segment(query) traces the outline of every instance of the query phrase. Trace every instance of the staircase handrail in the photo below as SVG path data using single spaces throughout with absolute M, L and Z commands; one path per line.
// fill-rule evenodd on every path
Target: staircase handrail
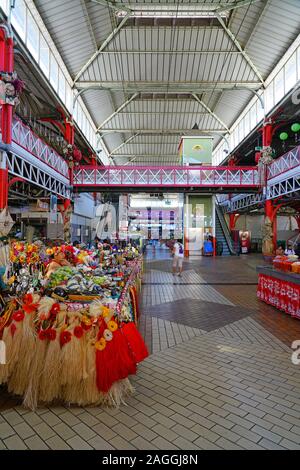
M 238 254 L 234 248 L 233 249 L 233 244 L 229 229 L 224 217 L 224 215 L 221 208 L 218 204 L 215 205 L 216 209 L 217 215 L 227 243 L 229 248 L 230 254 L 235 256 L 238 255 Z

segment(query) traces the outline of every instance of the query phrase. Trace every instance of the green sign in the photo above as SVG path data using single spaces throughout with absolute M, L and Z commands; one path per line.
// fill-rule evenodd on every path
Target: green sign
M 194 137 L 186 136 L 182 137 L 182 152 L 183 164 L 191 165 L 212 164 L 213 137 L 192 136 Z

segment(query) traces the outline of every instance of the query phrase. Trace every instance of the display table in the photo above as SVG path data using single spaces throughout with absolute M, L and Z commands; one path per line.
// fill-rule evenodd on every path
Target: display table
M 141 282 L 142 260 L 138 255 L 135 259 L 127 260 L 118 269 L 107 266 L 107 274 L 97 275 L 99 268 L 93 269 L 89 266 L 63 267 L 52 273 L 44 287 L 31 293 L 19 293 L 8 297 L 5 311 L 0 317 L 0 338 L 5 342 L 7 360 L 6 364 L 0 366 L 0 384 L 6 384 L 9 392 L 23 397 L 23 406 L 34 409 L 41 403 L 48 403 L 59 401 L 76 404 L 80 406 L 93 405 L 118 406 L 134 391 L 128 378 L 137 372 L 137 364 L 144 360 L 149 354 L 137 327 L 139 313 L 137 296 Z M 86 291 L 90 284 L 92 290 Z
M 268 304 L 292 316 L 300 319 L 300 275 L 295 273 L 279 271 L 272 267 L 260 266 L 256 268 L 259 275 L 257 293 L 258 298 Z

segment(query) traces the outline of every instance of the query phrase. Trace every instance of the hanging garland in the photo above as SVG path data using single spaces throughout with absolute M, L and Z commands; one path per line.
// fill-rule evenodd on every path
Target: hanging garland
M 0 104 L 7 104 L 15 106 L 19 104 L 20 100 L 20 96 L 25 86 L 24 82 L 19 79 L 16 72 L 10 73 L 4 72 L 0 72 Z

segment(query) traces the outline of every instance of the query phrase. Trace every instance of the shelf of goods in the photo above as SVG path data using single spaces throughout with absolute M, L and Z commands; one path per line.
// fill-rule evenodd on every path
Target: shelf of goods
M 265 266 L 257 267 L 258 277 L 257 297 L 266 303 L 273 306 L 282 311 L 296 318 L 300 319 L 300 263 L 295 260 L 299 257 L 276 257 L 273 261 L 273 267 L 269 266 Z
M 138 316 L 138 293 L 141 284 L 142 260 L 139 254 L 130 248 L 122 251 L 111 249 L 91 252 L 80 251 L 75 254 L 73 247 L 46 248 L 39 244 L 30 245 L 15 243 L 10 250 L 10 272 L 3 277 L 8 289 L 4 292 L 5 305 L 0 318 L 0 335 L 6 346 L 6 364 L 0 366 L 0 384 L 6 384 L 9 392 L 22 396 L 24 406 L 34 409 L 40 404 L 61 401 L 81 405 L 95 405 L 118 406 L 133 390 L 128 377 L 137 372 L 137 364 L 148 356 L 148 351 L 137 328 Z M 52 271 L 49 256 L 63 251 L 63 259 L 72 259 L 73 265 L 59 267 Z

